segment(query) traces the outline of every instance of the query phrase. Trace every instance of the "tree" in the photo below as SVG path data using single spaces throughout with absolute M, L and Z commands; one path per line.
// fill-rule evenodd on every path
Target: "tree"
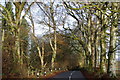
M 119 17 L 118 19 L 119 13 L 118 12 L 114 13 L 113 11 L 110 12 L 112 13 L 110 19 L 111 19 L 110 22 L 111 23 L 110 26 L 110 38 L 109 45 L 108 58 L 108 62 L 107 73 L 110 74 L 111 72 L 111 70 L 112 62 L 115 57 L 116 43 L 116 32 L 118 28 L 118 21 Z M 118 10 L 119 8 L 117 5 L 120 3 L 111 3 L 110 6 L 111 6 L 111 10 Z M 115 23 L 113 22 L 116 21 Z
M 57 10 L 59 6 L 60 5 L 55 5 L 55 3 L 53 2 L 49 2 L 49 5 L 42 3 L 37 3 L 37 4 L 42 11 L 45 16 L 44 20 L 45 18 L 45 20 L 41 22 L 40 20 L 40 23 L 42 23 L 50 28 L 48 29 L 51 30 L 51 27 L 53 29 L 54 33 L 54 39 L 53 37 L 54 42 L 52 44 L 52 40 L 50 37 L 50 45 L 52 49 L 53 53 L 51 61 L 51 67 L 54 68 L 54 65 L 56 58 L 57 51 L 56 53 L 57 49 L 57 38 L 56 34 L 57 32 L 57 28 L 59 25 L 58 19 L 56 21 L 55 18 L 60 18 L 59 17 L 59 15 L 57 11 Z
M 25 2 L 8 2 L 7 4 L 6 2 L 6 7 L 5 7 L 0 4 L 0 6 L 3 10 L 3 12 L 0 12 L 2 14 L 3 18 L 3 23 L 2 21 L 3 27 L 3 33 L 5 33 L 5 35 L 4 44 L 6 44 L 3 48 L 4 51 L 3 52 L 7 51 L 7 56 L 8 55 L 9 55 L 8 53 L 13 54 L 9 56 L 13 57 L 13 61 L 11 62 L 15 62 L 12 64 L 16 64 L 14 65 L 15 69 L 13 70 L 13 74 L 15 72 L 19 73 L 23 72 L 18 70 L 20 69 L 17 68 L 20 64 L 20 68 L 21 70 L 23 66 L 23 56 L 27 55 L 23 53 L 27 53 L 23 48 L 24 44 L 26 44 L 27 44 L 27 43 L 27 39 L 25 42 L 25 37 L 27 37 L 29 31 L 26 20 L 25 19 L 24 17 L 26 14 L 22 16 L 21 16 L 23 9 L 24 11 Z M 12 5 L 15 5 L 15 16 L 12 9 Z M 25 32 L 24 29 L 27 31 L 28 31 L 28 32 Z M 24 34 L 24 36 L 20 35 L 23 34 Z M 23 32 L 21 31 L 23 28 Z M 17 63 L 18 65 L 17 67 L 16 65 Z M 26 45 L 26 49 L 27 47 L 27 45 Z
M 97 63 L 99 63 L 99 56 L 100 58 L 100 66 L 101 72 L 103 72 L 103 68 L 104 64 L 106 66 L 107 61 L 106 58 L 106 54 L 108 47 L 107 48 L 108 44 L 107 43 L 112 40 L 113 37 L 110 35 L 108 35 L 107 31 L 109 31 L 109 25 L 113 23 L 109 22 L 112 21 L 111 15 L 119 13 L 118 8 L 114 10 L 111 7 L 110 9 L 110 5 L 111 3 L 104 2 L 102 3 L 90 3 L 86 4 L 71 2 L 63 2 L 64 5 L 67 11 L 68 15 L 75 19 L 77 24 L 76 29 L 70 29 L 65 28 L 65 30 L 70 30 L 72 35 L 70 37 L 74 40 L 78 41 L 80 43 L 77 45 L 81 45 L 85 53 L 86 61 L 86 67 L 87 65 L 90 69 L 88 70 L 91 70 L 93 66 L 94 67 L 96 68 Z M 115 37 L 115 31 L 112 31 L 112 35 L 113 33 Z M 114 48 L 115 50 L 115 42 L 111 42 L 114 44 Z M 115 20 L 119 19 L 116 16 Z M 109 48 L 109 50 L 113 50 L 112 48 Z M 108 62 L 110 62 L 112 61 L 108 59 Z M 111 40 L 108 39 L 109 36 Z M 110 11 L 110 13 L 107 12 Z M 114 30 L 116 30 L 115 27 Z M 104 3 L 104 7 L 103 5 Z M 94 61 L 95 59 L 95 63 Z

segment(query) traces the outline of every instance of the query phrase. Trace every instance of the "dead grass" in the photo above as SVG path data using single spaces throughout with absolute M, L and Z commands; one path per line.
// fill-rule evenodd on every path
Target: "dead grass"
M 81 70 L 81 71 L 83 74 L 87 79 L 88 80 L 120 80 L 120 78 L 114 78 L 110 77 L 107 73 L 97 74 L 100 72 L 90 72 L 86 70 Z

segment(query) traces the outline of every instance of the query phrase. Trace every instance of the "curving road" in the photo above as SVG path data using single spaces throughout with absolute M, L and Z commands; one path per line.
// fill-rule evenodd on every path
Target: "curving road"
M 63 72 L 55 76 L 51 79 L 49 80 L 87 80 L 80 71 L 66 71 L 68 72 Z

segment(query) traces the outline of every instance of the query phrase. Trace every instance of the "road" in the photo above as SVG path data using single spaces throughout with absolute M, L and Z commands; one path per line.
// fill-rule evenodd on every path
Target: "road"
M 68 72 L 63 72 L 55 76 L 51 79 L 49 80 L 87 80 L 80 71 L 66 71 Z

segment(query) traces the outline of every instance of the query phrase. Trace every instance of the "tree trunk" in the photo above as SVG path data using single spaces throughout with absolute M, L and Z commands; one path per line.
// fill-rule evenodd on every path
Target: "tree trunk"
M 96 48 L 97 44 L 96 42 L 97 36 L 97 32 L 95 32 L 94 45 L 94 55 L 95 53 L 94 58 L 94 67 L 96 71 L 97 61 L 97 46 Z
M 21 19 L 20 19 L 23 8 L 24 8 L 25 2 L 21 3 L 17 2 L 14 3 L 15 7 L 15 15 L 16 13 L 15 18 L 16 16 L 15 25 L 16 29 L 15 34 L 16 41 L 15 42 L 16 47 L 16 51 L 18 58 L 18 62 L 21 64 L 23 64 L 21 56 L 21 52 L 20 48 L 21 50 L 20 45 L 20 31 L 21 23 Z
M 21 54 L 20 48 L 20 44 L 19 33 L 19 28 L 18 31 L 16 33 L 16 39 L 15 43 L 17 56 L 18 60 L 17 58 L 18 62 L 19 63 L 21 64 L 21 58 L 20 54 Z
M 106 72 L 103 70 L 106 70 L 102 67 L 105 66 L 106 52 L 106 44 L 105 40 L 106 36 L 105 32 L 106 32 L 105 26 L 104 23 L 105 25 L 104 21 L 105 17 L 104 19 L 105 16 L 101 13 L 101 21 L 100 19 L 101 23 L 101 27 L 102 25 L 101 30 L 100 37 L 101 35 L 100 40 L 100 46 L 101 50 L 100 57 L 100 71 L 102 72 Z
M 110 74 L 111 73 L 111 69 L 110 71 L 111 67 L 112 63 L 111 63 L 114 58 L 114 54 L 115 54 L 114 50 L 116 43 L 116 33 L 115 35 L 116 28 L 112 25 L 110 28 L 110 40 L 109 45 L 110 43 L 109 47 L 108 56 L 108 62 L 107 73 Z
M 119 13 L 115 13 L 111 15 L 111 19 L 110 24 L 111 22 L 110 29 L 110 40 L 109 45 L 108 58 L 108 63 L 107 72 L 109 75 L 112 71 L 113 74 L 114 70 L 113 72 L 112 69 L 113 68 L 112 65 L 115 65 L 114 62 L 111 61 L 114 61 L 115 57 L 114 58 L 115 54 L 116 40 L 116 33 L 118 25 Z M 119 7 L 118 4 L 120 3 L 111 3 L 111 8 L 112 10 L 116 10 L 120 8 Z M 118 23 L 115 23 L 115 19 L 116 21 Z
M 51 64 L 52 62 L 51 67 L 54 68 L 55 60 L 56 56 L 57 46 L 56 33 L 56 26 L 54 29 L 54 46 L 52 58 Z
M 110 69 L 111 67 L 111 63 L 113 51 L 113 44 L 112 46 L 113 42 L 113 26 L 111 26 L 110 29 L 110 42 L 108 55 L 108 62 L 107 73 L 110 74 L 111 73 Z
M 42 39 L 42 52 L 41 63 L 42 69 L 44 66 L 44 50 L 45 52 L 44 47 L 44 41 Z

